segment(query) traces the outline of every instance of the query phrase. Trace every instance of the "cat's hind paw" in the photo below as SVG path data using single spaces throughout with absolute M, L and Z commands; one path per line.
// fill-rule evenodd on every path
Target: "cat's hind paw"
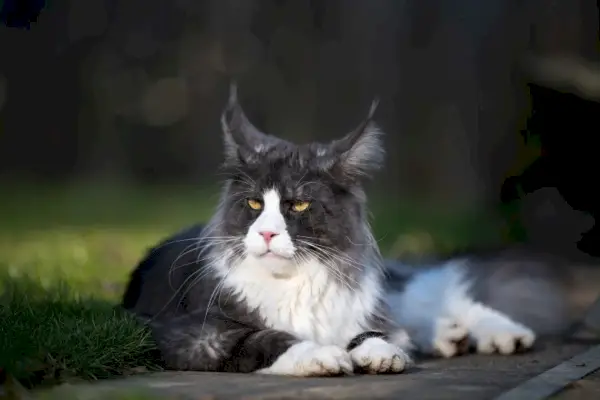
M 470 333 L 478 353 L 485 354 L 499 353 L 505 355 L 512 354 L 528 350 L 532 347 L 536 339 L 535 333 L 530 329 L 523 325 L 506 318 L 497 318 L 489 317 L 483 319 L 473 326 Z
M 457 356 L 467 353 L 469 350 L 469 331 L 465 326 L 454 319 L 450 318 L 441 318 L 436 322 L 433 343 L 433 347 L 434 353 L 446 358 Z
M 288 349 L 285 353 L 281 354 L 271 366 L 255 372 L 260 374 L 283 375 L 304 377 L 313 376 L 332 376 L 344 374 L 349 375 L 353 373 L 353 366 L 351 358 L 347 351 L 337 346 L 322 346 L 309 341 L 305 341 L 294 345 Z
M 355 366 L 362 372 L 373 374 L 400 373 L 405 370 L 412 362 L 410 356 L 399 347 L 380 338 L 369 338 L 350 352 L 350 355 Z

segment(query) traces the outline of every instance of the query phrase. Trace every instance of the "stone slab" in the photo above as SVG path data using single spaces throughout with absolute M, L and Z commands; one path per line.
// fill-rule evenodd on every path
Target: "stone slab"
M 579 400 L 600 399 L 600 370 L 587 376 L 582 379 L 572 383 L 559 393 L 551 398 L 554 400 Z
M 388 399 L 443 400 L 447 399 L 484 400 L 493 399 L 505 392 L 573 357 L 590 349 L 593 345 L 586 343 L 572 343 L 558 346 L 547 345 L 527 354 L 511 356 L 487 356 L 475 355 L 446 360 L 421 361 L 415 368 L 401 375 L 377 376 L 362 376 L 331 378 L 289 378 L 243 374 L 234 374 L 166 372 L 136 376 L 125 379 L 108 380 L 91 384 L 65 385 L 51 390 L 58 396 L 75 400 L 118 399 L 114 391 L 124 391 L 130 393 L 148 393 L 154 398 L 190 400 L 227 399 L 265 400 L 270 399 Z
M 600 345 L 597 345 L 584 352 L 577 355 L 546 371 L 541 374 L 534 377 L 497 397 L 495 400 L 518 400 L 522 399 L 533 400 L 543 400 L 555 395 L 574 383 L 581 380 L 590 374 L 600 369 Z

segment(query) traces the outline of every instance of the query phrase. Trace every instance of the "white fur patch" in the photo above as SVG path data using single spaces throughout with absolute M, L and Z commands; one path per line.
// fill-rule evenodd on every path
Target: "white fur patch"
M 324 345 L 337 345 L 344 348 L 356 335 L 363 332 L 368 325 L 368 318 L 375 309 L 380 294 L 381 286 L 374 273 L 365 275 L 360 288 L 352 290 L 343 285 L 328 271 L 326 266 L 313 259 L 294 265 L 295 274 L 286 278 L 277 278 L 256 258 L 248 257 L 229 271 L 221 272 L 225 286 L 235 291 L 247 304 L 252 309 L 258 310 L 268 327 L 292 333 L 304 340 L 309 340 Z
M 305 341 L 292 346 L 284 353 L 269 367 L 256 371 L 256 373 L 263 374 L 284 375 L 304 377 L 309 376 L 324 376 L 342 374 L 352 374 L 353 368 L 351 357 L 343 348 L 336 346 L 322 346 L 310 341 Z
M 368 338 L 349 353 L 355 365 L 360 367 L 373 374 L 388 373 L 398 373 L 404 370 L 411 362 L 409 355 L 404 352 L 400 347 L 387 342 L 380 338 Z
M 469 339 L 473 341 L 478 351 L 484 353 L 498 351 L 503 354 L 513 354 L 519 345 L 525 348 L 530 348 L 535 340 L 534 332 L 501 313 L 473 300 L 469 293 L 470 283 L 467 281 L 460 261 L 454 261 L 438 268 L 432 269 L 419 273 L 408 283 L 403 292 L 391 294 L 388 299 L 389 304 L 400 324 L 406 328 L 421 351 L 440 354 L 445 357 L 451 357 L 460 354 L 462 345 Z
M 440 317 L 434 322 L 432 344 L 428 347 L 442 356 L 448 358 L 459 355 L 462 349 L 460 347 L 460 343 L 467 340 L 469 334 L 468 330 L 464 325 L 457 323 L 457 321 L 451 318 L 445 317 Z
M 406 352 L 410 352 L 410 351 L 414 350 L 415 346 L 411 338 L 406 330 L 402 329 L 397 329 L 389 335 L 389 342 L 397 346 L 398 346 Z
M 206 328 L 201 336 L 197 337 L 192 348 L 194 352 L 206 352 L 211 359 L 216 359 L 222 356 L 226 353 L 223 348 L 221 339 L 215 329 L 206 330 Z

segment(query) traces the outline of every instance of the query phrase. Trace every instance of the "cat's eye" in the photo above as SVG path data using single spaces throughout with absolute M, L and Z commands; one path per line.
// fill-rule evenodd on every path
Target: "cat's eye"
M 310 202 L 306 201 L 297 201 L 292 204 L 292 207 L 293 211 L 300 212 L 302 212 L 306 210 L 310 206 Z
M 262 204 L 260 201 L 253 199 L 248 199 L 247 202 L 248 205 L 251 209 L 256 210 L 261 210 L 262 208 Z

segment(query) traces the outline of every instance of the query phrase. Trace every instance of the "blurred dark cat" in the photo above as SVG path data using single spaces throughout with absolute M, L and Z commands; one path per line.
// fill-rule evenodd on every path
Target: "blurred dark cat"
M 597 150 L 593 142 L 594 138 L 600 130 L 600 102 L 579 97 L 575 94 L 534 84 L 529 84 L 532 113 L 527 122 L 527 129 L 522 132 L 525 141 L 538 140 L 540 145 L 541 155 L 518 175 L 507 178 L 501 189 L 501 200 L 507 204 L 546 188 L 556 188 L 561 198 L 573 209 L 588 214 L 592 221 L 592 225 L 579 223 L 588 226 L 579 231 L 573 241 L 579 250 L 594 257 L 600 256 L 600 226 L 593 226 L 594 219 L 600 218 L 600 194 L 594 189 L 600 170 L 597 166 Z M 555 236 L 565 243 L 569 238 L 562 238 L 562 230 L 547 231 L 546 237 Z M 573 221 L 569 225 L 577 225 L 577 221 L 582 217 L 571 216 L 574 212 L 566 209 L 562 214 Z
M 462 353 L 470 343 L 481 353 L 499 352 L 508 355 L 533 346 L 536 335 L 552 331 L 561 309 L 560 289 L 542 272 L 537 275 L 502 274 L 503 265 L 486 275 L 469 257 L 453 259 L 424 270 L 393 275 L 391 280 L 367 220 L 367 199 L 361 183 L 382 164 L 381 132 L 372 120 L 378 101 L 374 101 L 366 119 L 352 132 L 327 144 L 316 143 L 297 145 L 259 131 L 245 117 L 233 86 L 222 120 L 227 178 L 216 213 L 207 226 L 195 226 L 154 247 L 133 273 L 122 305 L 150 323 L 167 368 L 183 370 L 248 372 L 302 376 L 363 373 L 400 373 L 411 363 L 411 350 L 450 357 Z M 520 321 L 494 307 L 495 291 L 504 294 L 502 284 L 523 294 L 542 289 L 538 301 L 519 305 L 542 318 L 538 333 L 527 326 L 527 318 Z M 388 268 L 397 272 L 396 264 L 390 262 Z

